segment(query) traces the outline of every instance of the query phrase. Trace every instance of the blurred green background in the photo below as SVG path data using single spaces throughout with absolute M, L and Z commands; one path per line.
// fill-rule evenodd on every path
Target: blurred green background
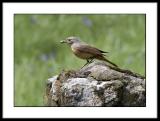
M 85 14 L 81 15 L 73 15 L 69 14 L 63 15 L 59 14 L 47 15 L 25 14 L 27 15 L 14 14 L 14 40 L 14 55 L 15 83 L 14 94 L 15 92 L 14 105 L 17 106 L 44 106 L 44 99 L 45 83 L 47 79 L 51 77 L 60 73 L 63 69 L 67 70 L 72 69 L 78 69 L 82 67 L 86 62 L 86 61 L 79 59 L 72 54 L 70 49 L 67 45 L 59 43 L 61 39 L 62 40 L 69 36 L 77 36 L 87 43 L 99 48 L 102 50 L 109 52 L 108 59 L 119 65 L 119 67 L 126 69 L 145 75 L 145 15 L 134 15 L 130 14 L 126 15 L 121 14 L 107 15 L 95 15 L 91 14 L 89 15 Z

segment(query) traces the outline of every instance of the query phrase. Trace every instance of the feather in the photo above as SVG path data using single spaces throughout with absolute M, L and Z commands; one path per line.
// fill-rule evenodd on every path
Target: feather
M 94 47 L 90 46 L 86 44 L 74 44 L 70 47 L 72 47 L 72 50 L 78 51 L 78 52 L 92 54 L 94 56 L 101 55 L 102 57 L 103 53 L 108 53 L 106 52 L 105 52 Z

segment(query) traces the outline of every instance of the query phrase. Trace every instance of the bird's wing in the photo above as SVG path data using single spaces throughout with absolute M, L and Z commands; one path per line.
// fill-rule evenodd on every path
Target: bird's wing
M 101 53 L 107 53 L 109 52 L 105 52 L 94 47 L 90 46 L 86 44 L 82 44 L 78 47 L 77 48 L 77 49 L 79 52 L 86 53 L 94 55 L 104 55 Z

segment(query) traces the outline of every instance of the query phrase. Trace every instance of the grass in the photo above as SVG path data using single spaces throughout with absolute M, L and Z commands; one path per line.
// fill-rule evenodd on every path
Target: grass
M 51 77 L 60 73 L 64 69 L 68 70 L 71 69 L 78 69 L 84 65 L 86 61 L 76 58 L 71 52 L 70 48 L 66 45 L 60 44 L 60 40 L 64 39 L 69 36 L 77 36 L 87 43 L 106 51 L 110 52 L 109 53 L 107 58 L 112 61 L 118 65 L 122 68 L 131 70 L 145 76 L 145 15 L 125 15 L 121 14 L 109 15 L 50 15 L 36 15 L 32 14 L 24 15 L 16 14 L 14 17 L 14 55 L 15 81 L 15 103 L 14 101 L 15 106 L 44 106 L 43 98 L 45 85 L 46 80 Z

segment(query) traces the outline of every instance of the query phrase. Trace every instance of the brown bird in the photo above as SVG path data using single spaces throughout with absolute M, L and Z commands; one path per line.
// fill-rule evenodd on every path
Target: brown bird
M 91 63 L 93 59 L 96 59 L 108 62 L 109 63 L 114 66 L 118 67 L 118 66 L 110 61 L 104 57 L 106 55 L 103 53 L 109 53 L 107 52 L 106 52 L 91 46 L 83 42 L 81 42 L 79 38 L 75 37 L 69 37 L 64 40 L 60 41 L 62 43 L 67 43 L 71 48 L 71 49 L 76 56 L 82 59 L 86 59 L 87 61 L 87 62 L 82 68 L 89 63 Z

